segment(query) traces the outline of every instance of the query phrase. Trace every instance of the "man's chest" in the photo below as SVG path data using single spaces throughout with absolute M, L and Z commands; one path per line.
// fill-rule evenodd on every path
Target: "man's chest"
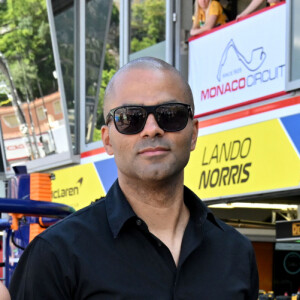
M 150 299 L 176 300 L 182 299 L 191 300 L 206 299 L 213 300 L 226 299 L 231 300 L 246 299 L 249 280 L 243 269 L 234 261 L 227 258 L 221 259 L 222 251 L 216 251 L 212 252 L 204 249 L 195 249 L 178 268 L 173 268 L 171 254 L 161 245 L 148 244 L 132 240 L 132 244 L 118 243 L 113 247 L 108 247 L 105 254 L 104 249 L 99 249 L 99 254 L 95 257 L 88 255 L 81 258 L 76 281 L 73 285 L 74 289 L 72 293 L 75 299 L 103 299 L 107 300 L 114 299 Z

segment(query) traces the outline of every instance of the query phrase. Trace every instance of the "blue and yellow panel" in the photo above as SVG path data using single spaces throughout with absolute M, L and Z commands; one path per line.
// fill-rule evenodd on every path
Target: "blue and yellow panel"
M 117 169 L 114 158 L 108 158 L 110 159 L 106 159 L 95 162 L 94 164 L 100 179 L 102 183 L 102 185 L 106 193 L 117 178 Z
M 110 158 L 93 163 L 89 163 L 63 169 L 58 170 L 54 172 L 55 178 L 52 182 L 52 201 L 69 205 L 70 206 L 77 210 L 86 206 L 87 206 L 97 199 L 105 195 L 117 177 L 117 169 L 113 158 Z
M 55 180 L 52 180 L 52 201 L 55 202 L 67 204 L 77 210 L 88 205 L 92 202 L 104 195 L 104 190 L 99 179 L 97 171 L 93 163 L 89 163 L 81 165 L 67 168 L 59 170 L 54 172 L 55 176 Z
M 299 132 L 300 122 L 300 114 L 290 116 L 259 123 L 199 137 L 196 149 L 192 152 L 190 161 L 185 170 L 185 184 L 203 199 L 214 199 L 226 196 L 234 196 L 282 190 L 293 188 L 300 188 L 300 136 Z M 52 201 L 66 204 L 71 206 L 77 210 L 88 205 L 100 197 L 105 195 L 117 177 L 117 168 L 113 158 L 109 158 L 60 170 L 54 172 L 56 179 L 52 181 Z
M 281 121 L 288 134 L 290 138 L 292 143 L 293 143 L 297 150 L 298 154 L 300 154 L 300 114 L 296 114 L 296 115 L 289 116 L 281 118 Z
M 198 194 L 202 199 L 219 198 L 226 196 L 230 196 L 289 189 L 299 187 L 300 181 L 300 136 L 299 132 L 300 122 L 300 114 L 297 114 L 279 119 L 275 119 L 259 123 L 199 137 L 197 142 L 197 146 L 194 152 L 192 152 L 190 161 L 185 171 L 185 184 Z

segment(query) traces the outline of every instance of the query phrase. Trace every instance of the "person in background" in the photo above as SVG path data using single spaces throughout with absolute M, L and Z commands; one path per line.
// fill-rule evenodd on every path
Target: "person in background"
M 107 86 L 104 98 L 104 112 L 106 123 L 101 129 L 103 144 L 107 153 L 113 155 L 118 169 L 118 178 L 107 193 L 106 197 L 74 213 L 47 229 L 33 240 L 23 253 L 14 272 L 10 286 L 12 300 L 169 300 L 173 299 L 190 300 L 204 299 L 209 300 L 258 300 L 258 276 L 254 250 L 249 240 L 232 227 L 219 220 L 191 190 L 184 186 L 184 169 L 190 158 L 190 152 L 195 149 L 198 133 L 198 120 L 194 118 L 194 105 L 192 92 L 188 84 L 176 69 L 164 61 L 150 57 L 143 57 L 132 61 L 118 70 Z
M 245 10 L 236 17 L 237 20 L 255 11 L 265 0 L 252 0 L 248 6 L 247 6 Z M 283 0 L 267 0 L 267 1 L 271 7 L 281 2 Z
M 11 298 L 7 288 L 6 288 L 4 284 L 0 281 L 0 300 L 11 300 Z
M 223 8 L 219 2 L 214 0 L 195 0 L 195 7 L 193 19 L 193 25 L 190 31 L 190 35 L 193 36 L 198 35 L 211 29 L 217 26 L 225 24 L 227 20 L 227 16 L 224 12 Z

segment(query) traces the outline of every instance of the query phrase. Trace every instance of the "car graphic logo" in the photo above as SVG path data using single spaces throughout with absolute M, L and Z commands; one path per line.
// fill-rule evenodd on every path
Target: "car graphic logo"
M 233 40 L 231 39 L 229 43 L 227 45 L 222 55 L 222 56 L 218 70 L 217 78 L 219 82 L 221 79 L 222 69 L 225 64 L 226 63 L 229 50 L 232 48 L 238 59 L 249 71 L 255 71 L 261 67 L 265 60 L 267 55 L 264 51 L 263 47 L 256 48 L 252 50 L 250 59 L 248 61 L 245 57 L 237 48 Z

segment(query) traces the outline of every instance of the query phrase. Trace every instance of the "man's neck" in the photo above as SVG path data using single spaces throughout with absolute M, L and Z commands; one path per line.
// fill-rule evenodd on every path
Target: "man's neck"
M 165 182 L 162 184 L 157 184 L 133 183 L 125 182 L 119 179 L 120 186 L 132 208 L 137 215 L 146 222 L 149 231 L 162 241 L 170 250 L 177 265 L 178 262 L 183 235 L 189 219 L 189 211 L 184 202 L 184 195 L 183 178 L 178 179 L 180 180 L 169 182 Z

